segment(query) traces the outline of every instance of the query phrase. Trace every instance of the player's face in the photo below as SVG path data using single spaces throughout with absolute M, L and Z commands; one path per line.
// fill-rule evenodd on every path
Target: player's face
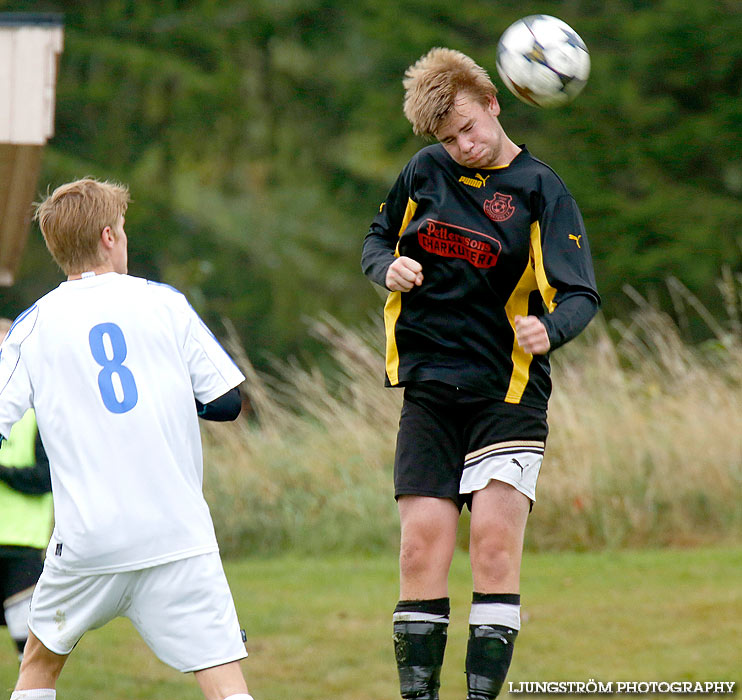
M 116 237 L 115 243 L 112 252 L 111 258 L 115 272 L 122 274 L 128 273 L 128 243 L 126 234 L 124 229 L 125 217 L 121 215 L 114 229 Z
M 500 110 L 496 97 L 492 96 L 486 106 L 466 93 L 460 93 L 455 100 L 455 106 L 450 116 L 435 135 L 452 158 L 461 165 L 471 168 L 484 168 L 507 164 L 502 161 L 503 132 L 497 118 Z

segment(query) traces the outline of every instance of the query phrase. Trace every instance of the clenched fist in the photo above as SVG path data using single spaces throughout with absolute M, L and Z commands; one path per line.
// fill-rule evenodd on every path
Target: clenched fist
M 545 327 L 541 321 L 535 316 L 518 316 L 514 317 L 517 342 L 522 349 L 528 353 L 540 355 L 546 354 L 550 348 L 550 341 Z
M 392 291 L 399 291 L 404 292 L 409 291 L 415 286 L 420 286 L 423 280 L 422 267 L 420 263 L 408 257 L 402 256 L 394 261 L 387 270 L 385 282 L 388 289 Z

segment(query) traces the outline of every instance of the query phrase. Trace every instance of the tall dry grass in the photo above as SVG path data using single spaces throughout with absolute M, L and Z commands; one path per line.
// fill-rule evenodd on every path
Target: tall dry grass
M 702 312 L 714 338 L 696 348 L 683 341 L 678 324 L 627 287 L 637 306 L 630 322 L 609 329 L 598 319 L 580 341 L 567 346 L 554 356 L 554 391 L 550 405 L 551 435 L 539 487 L 541 497 L 528 533 L 528 543 L 535 548 L 686 544 L 740 537 L 742 522 L 742 336 L 739 324 L 742 285 L 725 276 L 722 288 L 729 322 L 720 325 L 676 279 L 668 280 L 680 312 L 680 303 Z
M 334 371 L 328 374 L 316 368 L 305 369 L 293 363 L 276 364 L 272 377 L 258 376 L 242 349 L 233 340 L 229 348 L 247 377 L 243 390 L 251 401 L 247 417 L 232 424 L 204 424 L 205 488 L 223 551 L 230 553 L 267 552 L 288 549 L 307 551 L 373 551 L 389 547 L 397 538 L 396 508 L 393 498 L 391 475 L 396 430 L 402 394 L 382 387 L 383 362 L 376 330 L 357 331 L 342 327 L 329 317 L 316 322 L 311 331 L 325 342 L 334 362 Z
M 675 279 L 669 282 L 679 311 L 706 315 L 714 338 L 697 348 L 683 341 L 680 325 L 628 288 L 637 305 L 630 322 L 608 326 L 599 316 L 582 336 L 552 355 L 554 390 L 549 410 L 550 436 L 538 488 L 538 500 L 528 525 L 526 546 L 532 549 L 678 545 L 741 539 L 742 527 L 742 336 L 739 325 L 742 282 L 724 276 L 723 297 L 729 321 L 719 325 Z M 382 328 L 351 330 L 326 317 L 315 323 L 313 332 L 325 342 L 336 368 L 333 374 L 292 364 L 277 365 L 273 378 L 257 376 L 241 348 L 231 347 L 248 378 L 244 389 L 251 401 L 250 417 L 229 425 L 205 424 L 206 490 L 224 553 L 268 552 L 289 549 L 313 552 L 373 550 L 396 545 L 398 524 L 392 493 L 392 461 L 402 392 L 383 388 Z

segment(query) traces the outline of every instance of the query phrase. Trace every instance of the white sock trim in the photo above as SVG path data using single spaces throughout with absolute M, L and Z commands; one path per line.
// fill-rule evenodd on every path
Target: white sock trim
M 223 699 L 225 700 L 254 700 L 254 698 L 249 694 L 236 694 L 229 696 L 226 698 Z
M 12 639 L 17 640 L 25 640 L 28 635 L 28 621 L 30 605 L 30 595 L 24 599 L 16 597 L 13 603 L 5 603 L 4 614 L 8 631 Z
M 37 700 L 56 700 L 56 690 L 52 689 L 28 689 L 24 690 L 14 691 L 11 695 L 10 700 L 28 700 L 32 699 Z
M 472 603 L 469 625 L 480 625 L 495 624 L 509 627 L 516 630 L 520 630 L 521 625 L 520 612 L 520 605 L 516 605 L 504 603 Z

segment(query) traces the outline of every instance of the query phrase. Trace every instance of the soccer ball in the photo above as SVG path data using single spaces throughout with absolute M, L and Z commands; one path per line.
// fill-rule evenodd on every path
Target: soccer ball
M 499 75 L 508 89 L 520 100 L 531 105 L 548 108 L 562 106 L 572 101 L 585 86 L 590 72 L 590 58 L 586 45 L 577 33 L 564 21 L 548 15 L 531 15 L 517 21 L 507 28 L 500 38 L 497 48 L 496 65 Z

